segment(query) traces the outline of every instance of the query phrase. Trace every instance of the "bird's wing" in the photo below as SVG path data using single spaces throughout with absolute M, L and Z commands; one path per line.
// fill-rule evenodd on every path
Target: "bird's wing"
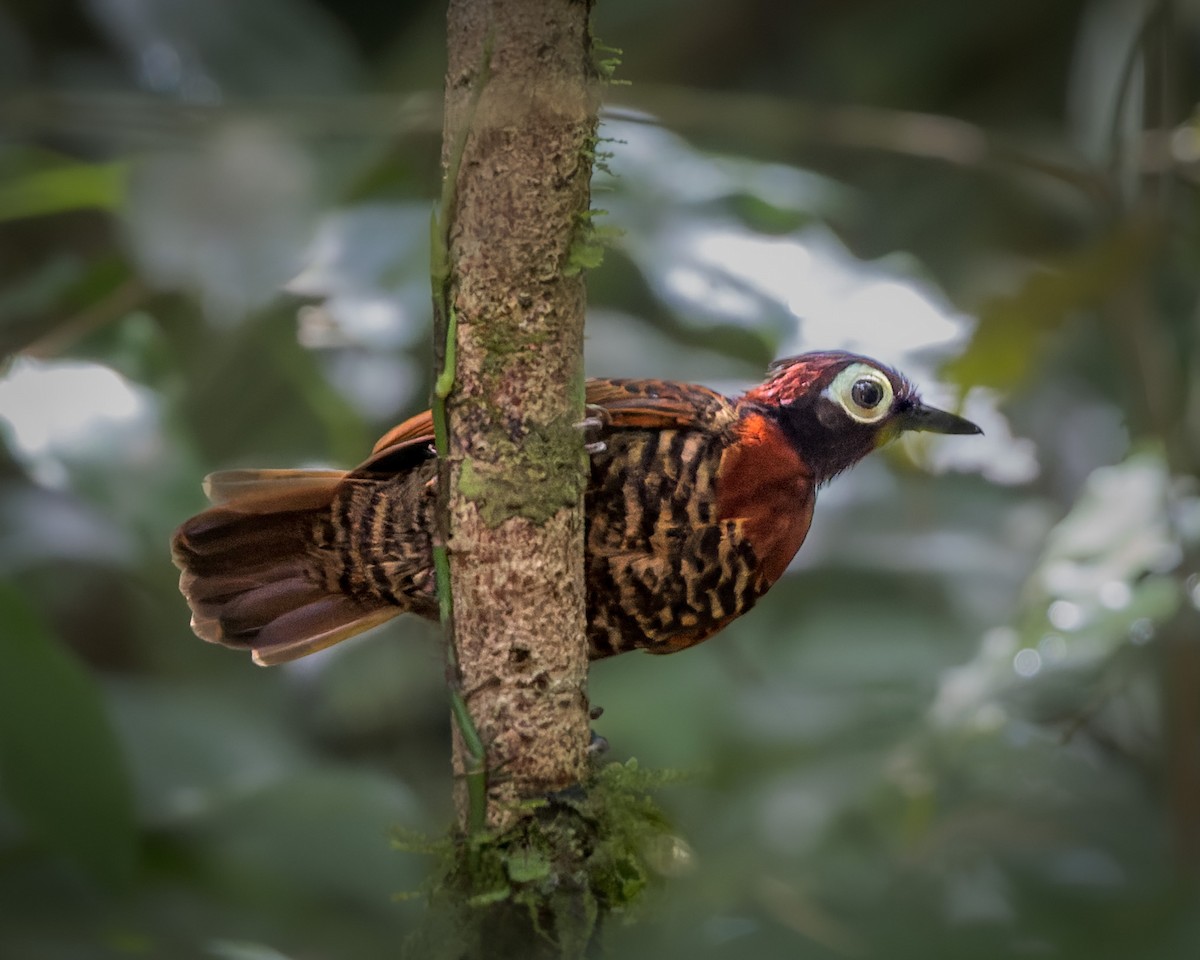
M 372 451 L 372 460 L 379 454 L 389 448 L 412 441 L 431 442 L 434 435 L 432 412 L 427 410 L 406 420 L 392 428 L 377 441 Z
M 726 397 L 702 386 L 661 380 L 607 379 L 590 379 L 586 387 L 586 402 L 591 406 L 601 407 L 606 415 L 607 425 L 619 429 L 664 429 L 703 426 L 719 428 L 734 419 L 733 405 Z M 375 445 L 370 463 L 391 448 L 415 442 L 428 443 L 433 440 L 433 423 L 431 411 L 425 411 L 410 418 L 388 431 Z
M 587 382 L 586 403 L 602 408 L 612 427 L 619 429 L 673 429 L 699 427 L 718 429 L 733 421 L 735 415 L 732 403 L 719 393 L 698 385 L 658 380 L 608 379 L 594 379 Z
M 427 458 L 433 437 L 432 413 L 426 410 L 390 429 L 374 446 L 371 456 L 351 473 L 322 470 L 235 470 L 213 474 L 204 481 L 211 502 L 251 513 L 312 508 L 328 502 L 340 482 L 356 474 L 400 472 Z M 719 428 L 735 418 L 731 402 L 721 394 L 697 385 L 660 380 L 594 379 L 587 382 L 586 400 L 589 405 L 602 408 L 608 426 L 618 429 L 673 429 L 695 427 Z

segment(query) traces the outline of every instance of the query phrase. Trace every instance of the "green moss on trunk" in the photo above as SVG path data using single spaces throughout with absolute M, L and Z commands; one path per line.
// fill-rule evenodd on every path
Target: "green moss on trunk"
M 677 774 L 644 772 L 633 759 L 625 764 L 613 763 L 596 770 L 586 783 L 528 804 L 527 815 L 506 832 L 432 843 L 412 836 L 397 839 L 399 849 L 437 855 L 441 861 L 430 883 L 430 921 L 405 945 L 405 957 L 439 960 L 471 956 L 572 959 L 584 956 L 603 919 L 628 912 L 658 875 L 679 872 L 691 859 L 651 795 L 652 789 L 679 778 Z
M 582 495 L 586 480 L 586 457 L 582 452 L 580 433 L 569 423 L 561 420 L 546 427 L 534 426 L 518 441 L 512 441 L 504 431 L 488 438 L 492 456 L 488 461 L 472 460 L 464 461 L 458 480 L 458 490 L 461 495 L 475 502 L 485 523 L 493 529 L 511 517 L 523 517 L 541 525 L 561 509 L 575 506 Z

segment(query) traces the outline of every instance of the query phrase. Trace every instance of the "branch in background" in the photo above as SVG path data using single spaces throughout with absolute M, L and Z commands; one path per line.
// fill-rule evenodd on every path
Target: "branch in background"
M 1074 187 L 1092 200 L 1111 203 L 1115 199 L 1109 174 L 1074 154 L 1066 143 L 1024 141 L 948 115 L 853 105 L 834 105 L 793 97 L 705 90 L 641 83 L 621 93 L 622 105 L 605 108 L 603 118 L 664 126 L 690 136 L 733 133 L 747 148 L 824 147 L 854 151 L 876 151 L 985 171 L 1034 173 Z M 431 92 L 411 92 L 398 104 L 394 96 L 364 96 L 228 99 L 216 105 L 174 103 L 148 94 L 71 93 L 30 90 L 0 100 L 0 127 L 29 138 L 65 136 L 93 140 L 115 150 L 141 150 L 191 144 L 229 123 L 265 122 L 290 134 L 318 142 L 348 138 L 418 137 L 437 131 L 441 117 Z M 1148 147 L 1141 173 L 1169 170 L 1192 181 L 1199 176 L 1197 158 L 1157 146 L 1171 141 L 1177 127 L 1140 131 Z

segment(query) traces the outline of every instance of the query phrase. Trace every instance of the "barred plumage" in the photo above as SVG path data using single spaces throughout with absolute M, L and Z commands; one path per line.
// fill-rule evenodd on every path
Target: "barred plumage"
M 822 352 L 778 362 L 765 383 L 734 400 L 695 385 L 653 380 L 597 380 L 588 382 L 587 401 L 604 415 L 606 450 L 594 456 L 585 497 L 588 638 L 593 660 L 634 649 L 666 654 L 699 643 L 745 612 L 778 580 L 807 535 L 817 487 L 905 428 L 969 434 L 979 429 L 961 418 L 923 406 L 905 378 L 860 356 Z M 215 506 L 184 523 L 173 538 L 173 558 L 182 571 L 180 586 L 193 610 L 193 629 L 206 640 L 252 650 L 257 663 L 278 663 L 311 653 L 403 612 L 437 616 L 430 556 L 436 504 L 436 468 L 430 415 L 426 412 L 401 424 L 379 441 L 371 458 L 354 471 L 236 471 L 212 476 L 205 486 Z
M 716 519 L 716 478 L 724 450 L 735 438 L 732 430 L 716 432 L 678 429 L 656 432 L 640 430 L 614 432 L 606 452 L 594 458 L 586 502 L 587 531 L 586 576 L 589 587 L 589 639 L 593 659 L 640 647 L 651 652 L 670 652 L 680 647 L 683 636 L 695 643 L 749 609 L 760 593 L 752 575 L 757 565 L 752 548 L 737 521 Z

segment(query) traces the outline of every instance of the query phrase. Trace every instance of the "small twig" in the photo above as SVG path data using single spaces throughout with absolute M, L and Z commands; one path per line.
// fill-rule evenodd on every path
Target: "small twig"
M 998 168 L 1034 174 L 1065 184 L 1096 203 L 1111 203 L 1111 186 L 1106 175 L 1076 156 L 1059 159 L 1042 149 L 1002 137 L 974 123 L 945 115 L 851 105 L 833 105 L 757 94 L 705 92 L 703 97 L 686 88 L 640 84 L 627 98 L 633 110 L 610 106 L 603 111 L 603 117 L 695 134 L 718 129 L 744 137 L 745 141 L 794 147 L 827 146 L 853 151 L 879 151 L 981 171 Z
M 21 352 L 26 355 L 40 359 L 48 359 L 60 354 L 85 336 L 125 316 L 141 304 L 149 294 L 147 289 L 138 279 L 129 279 L 122 283 L 100 300 L 64 320 L 53 329 L 28 345 Z

